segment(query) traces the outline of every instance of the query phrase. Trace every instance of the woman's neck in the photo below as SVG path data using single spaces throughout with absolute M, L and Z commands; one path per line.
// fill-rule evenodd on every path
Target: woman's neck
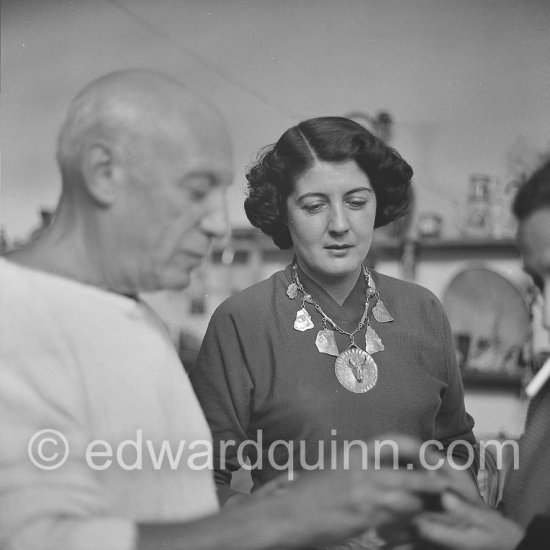
M 356 272 L 340 276 L 323 276 L 312 270 L 297 257 L 297 265 L 306 275 L 321 287 L 341 306 L 347 298 L 356 284 L 361 272 L 361 266 L 359 266 Z

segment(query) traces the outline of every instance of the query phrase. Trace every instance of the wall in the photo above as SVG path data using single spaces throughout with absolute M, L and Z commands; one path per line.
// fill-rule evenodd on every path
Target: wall
M 550 147 L 547 122 L 550 118 L 550 3 L 545 0 L 312 0 L 115 0 L 90 2 L 83 0 L 3 0 L 1 25 L 2 53 L 2 193 L 1 222 L 11 237 L 24 237 L 38 221 L 38 208 L 55 206 L 60 185 L 53 157 L 57 130 L 68 102 L 83 85 L 100 74 L 124 67 L 152 67 L 171 73 L 220 106 L 232 129 L 235 147 L 235 184 L 230 193 L 232 222 L 238 226 L 247 224 L 242 207 L 244 170 L 256 152 L 301 118 L 360 110 L 372 114 L 384 108 L 395 118 L 394 144 L 414 166 L 419 208 L 442 213 L 446 235 L 456 233 L 470 172 L 488 172 L 508 182 L 526 158 L 529 165 L 535 152 Z

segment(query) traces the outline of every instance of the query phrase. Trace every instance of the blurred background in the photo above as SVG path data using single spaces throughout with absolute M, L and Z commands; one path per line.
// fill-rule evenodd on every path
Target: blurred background
M 32 239 L 50 223 L 61 186 L 54 157 L 57 131 L 71 98 L 89 81 L 107 72 L 127 67 L 152 68 L 171 74 L 219 106 L 231 128 L 235 152 L 235 181 L 229 193 L 232 236 L 217 245 L 185 293 L 148 296 L 168 325 L 185 363 L 191 364 L 212 311 L 225 297 L 269 275 L 291 260 L 291 253 L 277 251 L 267 239 L 249 227 L 243 209 L 245 170 L 260 148 L 276 140 L 282 132 L 302 119 L 324 115 L 352 116 L 397 149 L 415 170 L 413 208 L 407 218 L 379 232 L 368 263 L 387 274 L 416 281 L 431 289 L 443 302 L 451 321 L 467 388 L 467 404 L 477 423 L 478 435 L 515 435 L 521 431 L 524 406 L 521 389 L 533 365 L 550 350 L 547 335 L 541 330 L 536 297 L 521 269 L 513 241 L 514 221 L 507 213 L 518 183 L 550 149 L 550 1 L 543 0 L 1 0 L 2 167 L 0 217 L 2 250 Z

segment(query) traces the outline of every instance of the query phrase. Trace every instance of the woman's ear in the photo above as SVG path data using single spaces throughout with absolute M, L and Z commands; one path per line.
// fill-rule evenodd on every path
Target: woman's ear
M 100 143 L 94 143 L 85 151 L 82 166 L 82 170 L 85 188 L 93 199 L 99 204 L 107 207 L 112 205 L 116 199 L 117 185 L 117 172 L 114 153 L 108 145 Z
M 289 225 L 288 214 L 288 197 L 284 199 L 279 199 L 279 206 L 280 218 L 282 223 L 287 226 Z

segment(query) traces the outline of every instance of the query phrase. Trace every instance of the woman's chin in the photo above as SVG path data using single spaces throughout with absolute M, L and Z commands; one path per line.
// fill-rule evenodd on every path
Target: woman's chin
M 348 258 L 342 258 L 340 259 L 333 259 L 325 265 L 323 267 L 320 274 L 326 277 L 343 278 L 341 277 L 357 276 L 361 268 L 361 261 L 352 261 Z

